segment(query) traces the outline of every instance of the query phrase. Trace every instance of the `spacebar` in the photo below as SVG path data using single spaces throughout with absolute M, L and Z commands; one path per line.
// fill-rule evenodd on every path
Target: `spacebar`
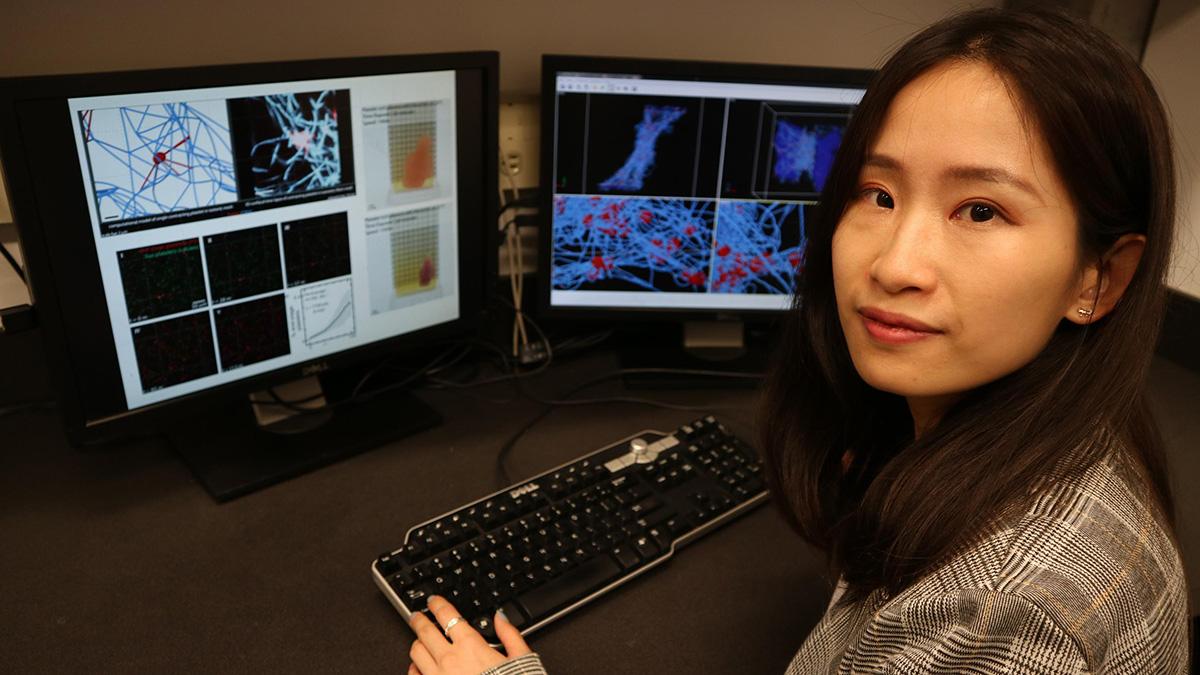
M 622 573 L 622 568 L 608 555 L 600 555 L 541 585 L 517 597 L 517 601 L 529 615 L 532 621 L 536 621 L 563 605 L 579 599 L 602 586 Z

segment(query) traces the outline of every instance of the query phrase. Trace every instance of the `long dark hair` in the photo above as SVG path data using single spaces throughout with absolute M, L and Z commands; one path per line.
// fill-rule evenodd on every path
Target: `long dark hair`
M 1083 22 L 1056 12 L 983 9 L 955 15 L 926 28 L 898 50 L 875 76 L 847 129 L 807 235 L 807 250 L 793 309 L 784 320 L 780 346 L 765 390 L 760 430 L 768 483 L 785 518 L 805 538 L 828 553 L 831 569 L 847 582 L 843 602 L 854 602 L 880 587 L 894 596 L 965 544 L 996 516 L 1029 499 L 1029 488 L 1050 477 L 1084 470 L 1099 458 L 1098 429 L 1114 435 L 1130 452 L 1156 514 L 1174 537 L 1174 508 L 1165 471 L 1162 443 L 1146 402 L 1144 386 L 1164 311 L 1166 270 L 1173 239 L 1175 188 L 1169 126 L 1153 85 L 1135 61 L 1107 36 Z M 931 430 L 915 438 L 905 398 L 866 385 L 853 367 L 838 317 L 832 277 L 831 242 L 839 219 L 857 188 L 861 167 L 895 96 L 906 85 L 935 66 L 954 61 L 985 63 L 1001 75 L 1032 131 L 1043 136 L 1078 213 L 1080 247 L 1087 262 L 1096 261 L 1124 233 L 1143 233 L 1147 241 L 1138 269 L 1116 309 L 1086 327 L 1063 321 L 1043 351 L 1023 368 L 965 394 Z M 841 465 L 849 450 L 853 460 L 847 470 Z

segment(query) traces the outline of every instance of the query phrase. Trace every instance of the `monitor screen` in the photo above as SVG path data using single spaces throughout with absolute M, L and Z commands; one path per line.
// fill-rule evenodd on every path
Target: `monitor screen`
M 637 310 L 734 313 L 779 311 L 789 306 L 796 269 L 802 264 L 806 221 L 822 189 L 846 125 L 865 89 L 867 72 L 690 63 L 546 57 L 547 145 L 542 154 L 550 169 L 547 249 L 549 277 L 547 305 L 552 310 Z
M 189 71 L 184 78 L 126 75 L 115 93 L 84 78 L 58 84 L 61 97 L 15 102 L 17 118 L 51 108 L 58 123 L 43 121 L 18 137 L 24 147 L 70 148 L 50 194 L 74 206 L 73 217 L 64 222 L 14 186 L 14 212 L 24 238 L 40 219 L 50 257 L 62 262 L 81 249 L 90 252 L 74 271 L 42 272 L 42 286 L 58 286 L 64 323 L 85 329 L 102 364 L 78 362 L 76 376 L 97 386 L 81 390 L 87 419 L 125 413 L 268 375 L 299 374 L 304 363 L 323 369 L 328 359 L 433 328 L 461 323 L 481 302 L 482 205 L 490 195 L 480 167 L 495 160 L 486 132 L 494 70 L 426 59 L 426 69 L 402 60 L 364 59 L 326 62 L 320 76 L 301 66 L 276 68 L 268 79 L 262 66 Z M 89 285 L 94 307 L 85 310 L 69 297 Z M 148 87 L 150 81 L 197 82 L 208 86 Z M 35 185 L 45 179 L 35 162 L 30 173 Z M 80 337 L 66 326 L 68 343 Z

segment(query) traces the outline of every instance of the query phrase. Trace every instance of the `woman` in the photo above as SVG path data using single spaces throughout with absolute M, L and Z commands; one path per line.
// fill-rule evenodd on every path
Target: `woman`
M 787 672 L 1031 672 L 1183 673 L 1188 662 L 1186 588 L 1173 529 L 1173 511 L 1158 434 L 1145 404 L 1144 383 L 1163 309 L 1164 281 L 1174 221 L 1173 168 L 1165 114 L 1149 80 L 1120 47 L 1084 23 L 1056 14 L 980 10 L 947 19 L 921 32 L 891 58 L 872 83 L 849 127 L 809 232 L 805 267 L 765 397 L 762 445 L 769 483 L 784 517 L 803 537 L 826 552 L 839 581 L 827 613 L 797 653 Z M 496 627 L 511 660 L 488 648 L 467 625 L 448 632 L 417 616 L 411 673 L 543 673 L 541 666 L 512 626 L 500 619 Z M 440 598 L 429 603 L 443 626 L 458 614 Z

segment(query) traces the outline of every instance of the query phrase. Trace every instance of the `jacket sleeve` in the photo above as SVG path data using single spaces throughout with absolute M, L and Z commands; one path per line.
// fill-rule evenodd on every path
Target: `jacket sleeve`
M 851 672 L 878 672 L 898 675 L 971 672 L 983 675 L 1006 673 L 1039 674 L 1088 672 L 1087 662 L 1077 643 L 1036 604 L 1020 596 L 983 589 L 965 589 L 950 593 L 904 599 L 880 610 L 860 639 L 848 649 L 841 667 Z
M 504 662 L 485 671 L 480 675 L 547 675 L 538 655 L 534 652 Z

